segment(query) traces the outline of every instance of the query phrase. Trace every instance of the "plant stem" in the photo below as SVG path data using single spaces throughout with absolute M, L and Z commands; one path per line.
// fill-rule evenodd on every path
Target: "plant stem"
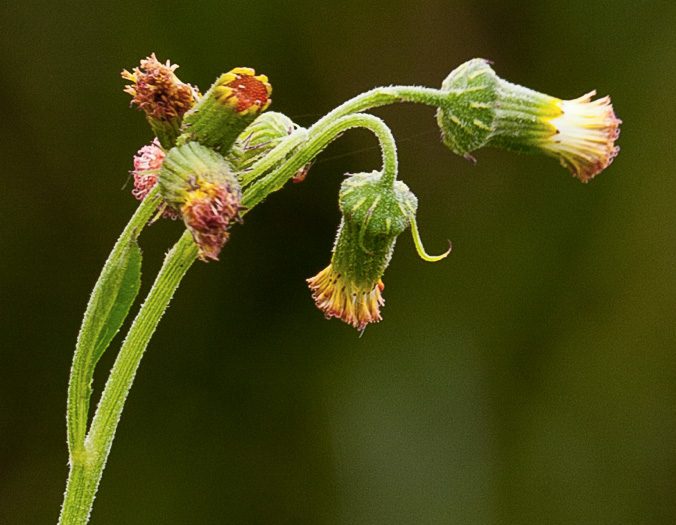
M 446 106 L 454 93 L 461 93 L 461 91 L 451 91 L 415 86 L 391 86 L 375 88 L 359 95 L 349 100 L 337 107 L 315 123 L 321 127 L 325 121 L 331 121 L 348 114 L 360 112 L 376 107 L 387 105 L 394 103 L 408 102 L 419 103 L 436 107 Z
M 71 456 L 71 468 L 59 525 L 82 525 L 88 522 L 95 494 L 108 456 L 123 407 L 142 357 L 147 345 L 182 278 L 197 257 L 198 250 L 187 230 L 168 254 L 162 267 L 122 346 L 105 387 L 90 430 L 84 442 L 84 446 Z
M 416 86 L 392 86 L 376 88 L 352 98 L 339 106 L 317 121 L 306 133 L 299 130 L 254 165 L 251 170 L 243 175 L 240 179 L 241 186 L 246 186 L 262 176 L 280 162 L 284 160 L 289 153 L 300 146 L 304 140 L 313 141 L 313 144 L 305 144 L 295 157 L 289 158 L 281 176 L 279 170 L 275 177 L 280 179 L 282 185 L 300 169 L 320 152 L 344 130 L 354 127 L 364 127 L 373 131 L 379 137 L 384 156 L 383 170 L 387 180 L 396 178 L 396 170 L 391 171 L 390 152 L 395 151 L 394 163 L 396 169 L 396 147 L 388 149 L 391 135 L 389 128 L 379 119 L 379 124 L 373 124 L 375 116 L 360 114 L 365 110 L 394 103 L 408 102 L 419 103 L 435 107 L 447 106 L 453 102 L 455 94 L 461 94 L 462 90 L 441 90 Z M 253 191 L 248 202 L 259 202 L 258 191 Z M 353 117 L 357 120 L 349 121 L 340 120 L 349 116 Z M 331 128 L 336 129 L 344 127 L 331 136 Z M 276 191 L 282 187 L 278 186 L 270 191 Z M 359 120 L 362 117 L 367 117 L 360 124 Z
M 391 132 L 385 123 L 379 118 L 370 114 L 356 113 L 342 116 L 332 120 L 321 119 L 308 130 L 308 139 L 301 149 L 291 156 L 278 170 L 250 185 L 244 195 L 241 205 L 251 208 L 260 202 L 271 193 L 278 190 L 304 166 L 309 162 L 346 130 L 359 127 L 369 129 L 377 136 L 382 150 L 384 179 L 393 183 L 397 175 L 397 154 L 396 145 Z M 275 149 L 252 167 L 252 172 L 249 176 L 250 181 L 262 175 L 262 162 L 266 161 L 267 157 L 276 154 Z

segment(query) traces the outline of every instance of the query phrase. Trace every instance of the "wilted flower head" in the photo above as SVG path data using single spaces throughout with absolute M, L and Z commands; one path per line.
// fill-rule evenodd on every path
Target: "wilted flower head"
M 195 88 L 180 81 L 174 72 L 179 67 L 168 62 L 164 64 L 158 61 L 154 53 L 140 62 L 140 68 L 134 68 L 132 73 L 124 69 L 121 76 L 133 83 L 125 87 L 125 91 L 133 97 L 132 102 L 137 104 L 138 108 L 146 113 L 147 118 L 163 147 L 167 149 L 175 145 L 183 115 L 194 106 L 199 95 Z
M 142 147 L 134 158 L 134 169 L 131 173 L 134 181 L 134 187 L 131 194 L 139 200 L 143 200 L 154 187 L 157 183 L 158 173 L 161 167 L 165 157 L 165 152 L 160 146 L 159 142 L 156 137 L 151 144 Z M 163 203 L 158 206 L 164 217 L 174 220 L 180 217 L 170 208 Z
M 173 210 L 181 215 L 199 249 L 199 257 L 204 261 L 211 259 L 217 260 L 221 249 L 229 237 L 229 227 L 234 222 L 241 222 L 240 211 L 241 189 L 229 165 L 221 155 L 195 142 L 192 142 L 170 149 L 160 170 L 158 180 L 163 198 Z
M 134 188 L 131 193 L 139 200 L 143 200 L 150 191 L 157 183 L 157 175 L 165 156 L 164 150 L 160 146 L 159 141 L 155 138 L 151 144 L 142 147 L 134 158 L 134 169 L 132 173 L 134 180 Z
M 508 82 L 497 76 L 486 59 L 473 59 L 461 65 L 445 79 L 441 89 L 448 93 L 448 103 L 440 108 L 437 117 L 445 144 L 456 153 L 467 156 L 472 151 L 484 146 L 494 146 L 527 153 L 543 153 L 555 157 L 579 179 L 585 183 L 608 166 L 620 149 L 614 144 L 619 135 L 620 120 L 616 117 L 608 96 L 592 102 L 593 92 L 574 100 L 566 101 Z

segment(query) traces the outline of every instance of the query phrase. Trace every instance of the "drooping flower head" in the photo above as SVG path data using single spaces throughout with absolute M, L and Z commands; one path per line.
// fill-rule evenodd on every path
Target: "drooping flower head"
M 454 152 L 467 156 L 473 151 L 484 146 L 494 146 L 525 153 L 543 153 L 555 157 L 581 181 L 587 182 L 609 165 L 620 149 L 614 144 L 619 135 L 619 121 L 607 96 L 592 102 L 593 92 L 574 100 L 562 100 L 506 81 L 497 76 L 486 60 L 474 59 L 461 65 L 445 79 L 441 89 L 448 92 L 448 104 L 440 108 L 437 117 L 444 143 Z
M 184 116 L 179 144 L 196 141 L 226 155 L 239 135 L 270 105 L 271 87 L 266 76 L 262 75 L 255 76 L 255 70 L 248 68 L 236 68 L 220 76 L 196 106 Z
M 229 238 L 229 228 L 233 222 L 241 222 L 241 189 L 229 165 L 221 155 L 194 141 L 171 149 L 168 153 L 159 172 L 158 181 L 163 198 L 174 211 L 180 214 L 199 249 L 199 257 L 204 261 L 211 259 L 217 260 L 220 251 Z
M 175 145 L 184 114 L 195 105 L 200 94 L 194 87 L 179 80 L 174 71 L 179 67 L 168 62 L 164 63 L 159 62 L 154 54 L 141 61 L 139 68 L 134 68 L 132 73 L 124 69 L 121 77 L 133 83 L 125 87 L 125 91 L 133 97 L 132 104 L 136 104 L 140 110 L 144 111 L 148 120 L 160 143 L 167 150 Z
M 397 237 L 410 225 L 415 225 L 415 215 L 417 208 L 417 199 L 403 182 L 397 181 L 393 184 L 385 180 L 380 172 L 355 174 L 346 179 L 341 186 L 339 201 L 342 218 L 333 250 L 331 264 L 314 277 L 308 280 L 316 304 L 324 313 L 327 318 L 336 317 L 363 332 L 367 324 L 381 321 L 380 307 L 384 305 L 382 276 L 391 259 Z M 413 235 L 422 257 L 432 261 L 445 257 L 449 252 L 439 257 L 430 257 L 424 254 L 416 229 Z

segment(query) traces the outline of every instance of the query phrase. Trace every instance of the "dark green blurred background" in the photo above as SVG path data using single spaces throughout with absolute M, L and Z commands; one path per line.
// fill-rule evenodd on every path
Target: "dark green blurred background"
M 272 107 L 306 126 L 343 101 L 374 86 L 396 84 L 438 85 L 453 68 L 473 56 L 491 59 L 501 77 L 567 99 L 594 89 L 611 96 L 622 125 L 621 153 L 609 169 L 585 186 L 551 159 L 490 150 L 478 152 L 476 167 L 444 149 L 430 108 L 402 105 L 375 111 L 390 124 L 400 145 L 401 175 L 420 199 L 419 221 L 428 252 L 441 252 L 453 240 L 453 255 L 437 265 L 418 260 L 409 235 L 403 235 L 386 276 L 384 321 L 367 329 L 364 336 L 338 321 L 327 322 L 314 306 L 304 280 L 327 265 L 338 219 L 337 192 L 343 173 L 378 169 L 379 154 L 369 133 L 352 130 L 323 154 L 305 181 L 272 196 L 237 228 L 219 263 L 196 264 L 179 289 L 148 350 L 127 405 L 94 508 L 92 524 L 676 524 L 676 332 L 676 213 L 673 169 L 676 43 L 674 3 L 637 1 L 485 2 L 428 0 L 362 3 L 127 1 L 108 3 L 4 0 L 0 6 L 1 311 L 0 354 L 0 524 L 55 524 L 67 474 L 65 407 L 68 374 L 79 323 L 91 289 L 111 247 L 137 205 L 126 184 L 133 154 L 152 137 L 141 113 L 130 108 L 119 73 L 152 52 L 180 64 L 179 77 L 206 89 L 219 73 L 244 65 L 268 75 L 274 87 Z M 182 225 L 163 220 L 143 233 L 145 293 L 166 252 L 181 233 Z M 99 391 L 119 342 L 102 359 L 95 387 Z

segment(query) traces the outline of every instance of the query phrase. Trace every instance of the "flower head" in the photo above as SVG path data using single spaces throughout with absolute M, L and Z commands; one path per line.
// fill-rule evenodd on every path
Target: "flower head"
M 343 274 L 335 270 L 331 264 L 315 276 L 307 280 L 313 292 L 312 296 L 318 306 L 324 313 L 327 319 L 336 317 L 361 331 L 370 323 L 381 321 L 380 307 L 384 305 L 384 300 L 382 296 L 384 285 L 381 279 L 369 284 L 359 284 L 352 280 L 349 275 Z
M 232 184 L 226 183 L 215 184 L 196 179 L 194 189 L 189 191 L 181 210 L 186 225 L 191 232 L 200 252 L 200 257 L 203 261 L 208 258 L 217 260 L 221 249 L 229 237 L 228 229 L 233 221 L 242 222 L 239 215 L 241 195 L 234 189 Z
M 339 198 L 339 205 L 343 216 L 333 250 L 331 264 L 315 276 L 307 280 L 313 292 L 313 298 L 327 318 L 336 317 L 362 331 L 367 325 L 381 320 L 380 307 L 384 305 L 382 276 L 391 259 L 397 237 L 411 224 L 415 225 L 415 215 L 417 208 L 417 198 L 402 181 L 387 181 L 380 172 L 353 174 L 342 183 Z M 445 257 L 430 257 L 424 253 L 416 230 L 413 235 L 420 255 L 430 261 Z
M 179 144 L 196 141 L 226 155 L 237 138 L 271 103 L 270 95 L 272 89 L 265 75 L 255 75 L 255 70 L 248 68 L 236 68 L 219 77 L 196 106 L 184 116 Z
M 168 61 L 164 64 L 158 61 L 154 53 L 140 62 L 140 68 L 134 68 L 132 73 L 124 69 L 121 77 L 132 82 L 123 89 L 132 96 L 132 104 L 137 104 L 138 108 L 146 113 L 147 118 L 163 147 L 167 149 L 175 145 L 183 115 L 195 105 L 199 94 L 193 86 L 181 82 L 174 72 L 178 67 Z
M 454 152 L 467 156 L 472 151 L 485 146 L 494 146 L 527 153 L 543 153 L 555 157 L 579 179 L 585 183 L 608 166 L 620 149 L 614 144 L 619 135 L 620 120 L 616 117 L 608 96 L 592 102 L 593 92 L 574 100 L 562 100 L 506 81 L 497 76 L 485 59 L 473 59 L 460 66 L 445 79 L 441 89 L 448 93 L 448 104 L 440 108 L 437 117 L 444 142 Z
M 165 152 L 160 146 L 159 142 L 156 137 L 151 144 L 142 147 L 134 158 L 134 169 L 131 173 L 134 181 L 134 189 L 132 189 L 132 195 L 139 200 L 143 200 L 154 187 L 157 183 L 158 173 L 163 163 L 165 156 Z M 157 208 L 162 212 L 162 216 L 174 220 L 178 218 L 178 214 L 163 203 Z
M 157 183 L 157 174 L 163 162 L 165 155 L 164 151 L 160 146 L 159 141 L 155 138 L 151 144 L 142 147 L 134 158 L 134 169 L 132 173 L 134 180 L 134 188 L 131 193 L 139 200 L 143 200 L 150 191 Z
M 158 180 L 162 196 L 170 207 L 182 217 L 199 250 L 199 257 L 204 261 L 211 259 L 217 260 L 220 251 L 229 238 L 229 228 L 233 222 L 241 222 L 241 189 L 229 165 L 221 155 L 194 141 L 171 149 L 168 153 L 159 172 Z
M 250 68 L 235 68 L 229 72 L 223 75 L 215 85 L 214 92 L 217 99 L 221 104 L 231 106 L 238 114 L 249 113 L 261 114 L 270 104 L 271 87 L 265 75 L 255 75 L 255 71 Z
M 543 142 L 541 147 L 552 155 L 558 157 L 562 165 L 566 167 L 583 182 L 587 182 L 608 166 L 619 152 L 619 147 L 614 144 L 619 135 L 619 125 L 621 121 L 616 116 L 608 96 L 592 101 L 595 90 L 583 96 L 570 101 L 560 100 L 554 103 L 560 110 L 560 115 L 547 121 L 554 129 L 554 134 Z

